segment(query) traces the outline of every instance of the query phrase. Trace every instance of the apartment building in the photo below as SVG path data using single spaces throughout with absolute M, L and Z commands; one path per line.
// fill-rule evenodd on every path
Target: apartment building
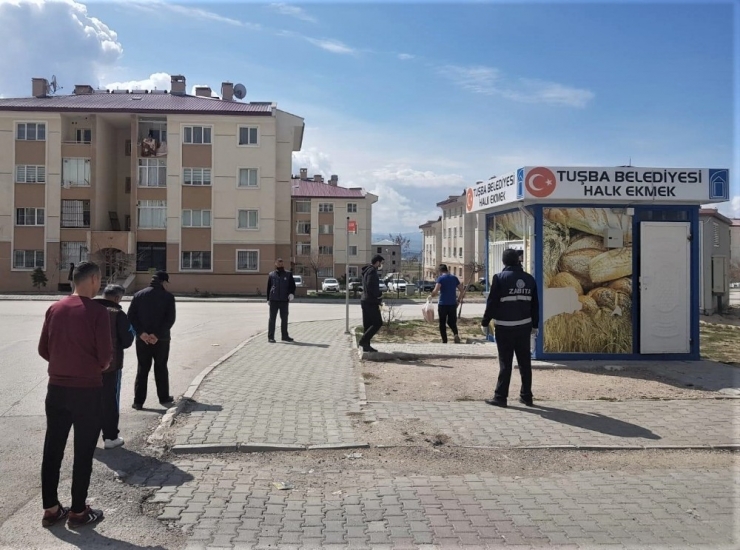
M 442 218 L 441 216 L 436 220 L 431 220 L 419 226 L 423 234 L 423 254 L 422 258 L 423 266 L 423 276 L 424 280 L 435 280 L 438 274 L 438 267 L 441 261 L 443 247 L 442 240 Z
M 462 280 L 468 280 L 470 264 L 474 261 L 483 264 L 485 256 L 481 254 L 481 244 L 476 245 L 476 241 L 479 234 L 478 227 L 478 216 L 466 214 L 465 202 L 466 198 L 465 193 L 461 195 L 453 195 L 436 204 L 442 209 L 441 224 L 442 246 L 441 257 L 439 263 L 447 264 L 450 272 Z
M 383 239 L 372 243 L 372 255 L 381 254 L 384 259 L 383 269 L 380 276 L 383 276 L 394 273 L 400 273 L 402 268 L 402 250 L 400 245 L 388 239 Z
M 70 264 L 90 258 L 102 262 L 108 279 L 127 283 L 129 291 L 148 285 L 151 270 L 168 269 L 172 288 L 175 292 L 253 293 L 265 287 L 265 279 L 277 256 L 291 257 L 291 156 L 302 147 L 304 119 L 278 109 L 274 103 L 234 101 L 234 84 L 223 82 L 220 98 L 213 98 L 210 88 L 197 88 L 195 96 L 186 94 L 186 77 L 173 75 L 170 90 L 96 90 L 87 85 L 76 85 L 71 95 L 50 95 L 46 79 L 32 79 L 32 97 L 0 100 L 0 291 L 31 291 L 31 271 L 38 266 L 45 270 L 51 290 L 66 283 Z
M 307 169 L 302 168 L 299 177 L 292 177 L 292 209 L 291 260 L 294 272 L 303 276 L 307 289 L 316 288 L 326 277 L 342 277 L 348 268 L 349 277 L 359 277 L 363 265 L 369 262 L 371 254 L 372 206 L 378 200 L 377 196 L 357 187 L 347 188 L 338 185 L 338 176 L 334 175 L 326 183 L 321 175 L 315 175 L 309 180 Z M 354 222 L 354 230 L 347 234 L 347 221 Z

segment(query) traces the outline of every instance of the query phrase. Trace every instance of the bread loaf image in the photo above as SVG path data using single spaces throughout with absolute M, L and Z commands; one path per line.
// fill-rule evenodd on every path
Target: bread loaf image
M 630 296 L 632 295 L 632 279 L 629 277 L 624 277 L 611 282 L 608 286 L 612 289 L 622 292 Z
M 566 253 L 560 258 L 560 270 L 591 280 L 589 267 L 592 260 L 603 253 L 600 249 L 582 249 Z
M 623 309 L 631 309 L 631 297 L 626 294 L 607 287 L 599 287 L 590 291 L 587 296 L 592 298 L 596 302 L 598 306 L 612 310 L 613 310 L 618 306 Z
M 599 307 L 595 300 L 589 296 L 579 296 L 578 298 L 582 305 L 582 311 L 588 314 L 594 313 L 594 312 L 598 311 Z
M 586 234 L 579 234 L 581 235 L 570 241 L 566 252 L 572 252 L 584 249 L 593 249 L 605 251 L 607 250 L 604 245 L 604 241 L 602 237 Z
M 607 208 L 551 208 L 543 210 L 545 217 L 552 222 L 597 236 L 602 236 L 607 228 L 620 229 L 626 241 L 631 243 L 632 235 L 632 221 L 631 216 L 624 214 L 616 214 Z
M 569 287 L 573 288 L 578 296 L 582 296 L 584 293 L 582 286 L 576 277 L 574 277 L 571 273 L 565 272 L 559 272 L 550 281 L 548 288 L 562 288 Z
M 613 249 L 591 258 L 588 268 L 588 273 L 591 280 L 595 283 L 601 283 L 618 279 L 632 275 L 632 251 L 631 247 L 622 248 Z
M 558 270 L 558 266 L 561 257 L 567 247 L 567 230 L 561 226 L 544 220 L 543 227 L 544 236 L 543 243 L 543 274 L 546 280 L 555 276 Z

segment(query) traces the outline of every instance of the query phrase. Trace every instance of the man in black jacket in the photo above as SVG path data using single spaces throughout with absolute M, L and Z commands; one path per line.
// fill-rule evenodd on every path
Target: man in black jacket
M 269 306 L 268 341 L 275 344 L 275 336 L 276 320 L 278 312 L 280 313 L 281 323 L 281 337 L 282 341 L 291 342 L 294 340 L 288 335 L 288 303 L 294 299 L 296 288 L 296 284 L 292 273 L 284 269 L 283 260 L 279 257 L 275 263 L 275 270 L 269 273 L 268 277 L 267 292 L 267 298 Z
M 382 293 L 379 287 L 379 281 L 378 270 L 382 268 L 384 258 L 380 255 L 375 255 L 371 260 L 371 264 L 365 265 L 362 270 L 362 292 L 361 303 L 364 333 L 359 342 L 362 349 L 367 352 L 376 352 L 377 350 L 370 345 L 371 340 L 382 326 L 382 319 L 380 308 L 382 301 Z
M 171 336 L 170 331 L 175 322 L 176 316 L 175 297 L 165 289 L 164 284 L 170 281 L 166 271 L 157 271 L 153 277 L 149 286 L 135 294 L 128 311 L 128 317 L 137 335 L 136 344 L 138 367 L 135 384 L 134 409 L 141 410 L 146 399 L 148 377 L 154 360 L 154 375 L 160 405 L 170 407 L 175 399 L 169 394 L 168 363 Z
M 492 319 L 495 326 L 495 336 L 498 352 L 500 371 L 493 399 L 486 399 L 487 404 L 506 408 L 512 369 L 513 358 L 516 354 L 522 382 L 519 401 L 528 406 L 533 406 L 531 355 L 531 336 L 538 334 L 539 320 L 539 307 L 537 286 L 534 278 L 522 269 L 519 251 L 507 248 L 503 253 L 502 258 L 504 270 L 493 277 L 485 311 L 481 325 L 486 331 Z
M 126 290 L 120 285 L 108 285 L 104 290 L 103 298 L 94 299 L 107 308 L 110 316 L 111 334 L 113 349 L 113 357 L 109 366 L 103 371 L 102 410 L 102 434 L 105 449 L 111 449 L 123 445 L 125 441 L 118 436 L 119 431 L 118 427 L 119 421 L 121 378 L 124 361 L 124 349 L 128 348 L 133 344 L 135 337 L 134 331 L 125 312 L 121 309 L 120 302 Z

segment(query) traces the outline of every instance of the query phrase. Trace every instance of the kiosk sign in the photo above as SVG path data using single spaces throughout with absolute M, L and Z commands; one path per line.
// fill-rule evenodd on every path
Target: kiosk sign
M 590 202 L 596 200 L 626 202 L 721 202 L 729 200 L 729 170 L 619 167 L 526 167 L 525 171 L 524 186 L 526 199 L 568 200 Z
M 497 176 L 468 188 L 466 192 L 466 212 L 469 213 L 514 202 L 521 198 L 517 192 L 517 180 L 515 172 L 501 176 Z

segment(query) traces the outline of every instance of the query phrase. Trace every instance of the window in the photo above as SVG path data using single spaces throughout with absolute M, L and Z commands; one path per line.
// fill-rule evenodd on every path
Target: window
M 85 187 L 90 186 L 90 159 L 80 158 L 64 158 L 62 165 L 62 186 Z
M 23 226 L 44 226 L 44 208 L 16 208 L 16 225 Z
M 347 206 L 347 212 L 350 213 L 357 213 L 357 204 L 355 203 L 348 203 Z
M 349 246 L 349 256 L 357 256 L 358 252 L 358 247 L 356 246 Z
M 45 166 L 29 165 L 18 165 L 16 168 L 16 183 L 45 183 Z
M 459 234 L 461 238 L 463 235 L 463 227 L 460 227 Z
M 90 228 L 90 200 L 62 200 L 62 212 L 61 227 L 72 228 Z
M 17 130 L 16 139 L 23 141 L 45 141 L 46 133 L 46 123 L 19 123 L 17 126 Z
M 454 248 L 452 249 L 453 257 L 457 257 L 457 248 Z
M 259 250 L 237 250 L 236 269 L 238 271 L 248 271 L 255 272 L 259 271 Z
M 138 212 L 138 227 L 141 229 L 161 229 L 166 228 L 166 200 L 142 200 L 138 202 L 137 214 Z
M 130 194 L 131 192 L 131 178 L 129 177 L 125 177 L 124 190 L 125 194 Z
M 295 212 L 298 213 L 310 213 L 311 211 L 311 202 L 309 201 L 296 201 L 295 204 Z
M 333 234 L 333 225 L 329 225 L 323 224 L 325 225 L 319 225 L 319 234 Z
M 326 278 L 327 277 L 333 277 L 333 268 L 331 267 L 327 267 L 323 268 L 319 268 L 317 272 L 317 276 L 320 277 Z
M 330 213 L 334 211 L 332 203 L 319 203 L 319 212 L 322 213 Z
M 296 233 L 300 235 L 309 235 L 311 230 L 311 226 L 310 222 L 306 221 L 299 221 L 298 223 L 297 221 Z
M 297 243 L 296 254 L 300 256 L 306 256 L 310 255 L 310 243 Z
M 88 250 L 85 242 L 61 242 L 61 267 L 66 268 L 71 264 L 77 264 L 88 259 Z
M 162 270 L 166 270 L 166 243 L 162 242 L 137 242 L 137 258 L 136 271 L 147 271 L 151 269 Z
M 463 256 L 463 250 L 461 246 L 459 249 L 459 257 L 462 258 Z
M 44 268 L 44 250 L 15 250 L 14 253 L 13 267 L 16 269 L 34 269 L 38 267 Z
M 457 236 L 457 228 L 454 228 L 454 232 L 453 232 L 455 239 Z
M 91 143 L 92 139 L 91 138 L 92 134 L 91 129 L 81 128 L 76 129 L 75 138 L 76 143 L 83 143 L 87 144 Z
M 395 256 L 396 255 L 396 251 L 392 251 L 392 256 Z
M 355 278 L 359 277 L 359 268 L 356 266 L 349 266 L 348 269 L 348 273 L 349 277 L 355 277 Z
M 238 142 L 240 146 L 258 146 L 258 127 L 239 127 Z
M 207 168 L 183 168 L 183 184 L 193 186 L 211 186 L 211 169 Z
M 238 210 L 238 229 L 246 229 L 253 230 L 258 229 L 258 210 Z
M 380 254 L 382 251 L 382 247 L 377 247 L 376 249 L 376 253 Z
M 443 256 L 447 256 L 447 249 L 445 246 L 443 249 Z
M 255 188 L 259 186 L 258 174 L 258 170 L 253 168 L 240 168 L 239 171 L 238 187 L 247 188 L 251 187 Z
M 333 246 L 319 246 L 319 254 L 324 255 L 332 255 L 333 253 Z
M 211 251 L 191 251 L 189 252 L 182 252 L 182 258 L 181 269 L 186 270 L 211 270 Z
M 166 159 L 154 158 L 139 158 L 139 171 L 138 186 L 143 187 L 166 187 L 167 173 L 167 168 Z
M 182 210 L 182 227 L 211 227 L 211 210 L 188 210 Z
M 211 144 L 211 139 L 212 131 L 211 127 L 197 126 L 185 126 L 183 129 L 183 144 Z

